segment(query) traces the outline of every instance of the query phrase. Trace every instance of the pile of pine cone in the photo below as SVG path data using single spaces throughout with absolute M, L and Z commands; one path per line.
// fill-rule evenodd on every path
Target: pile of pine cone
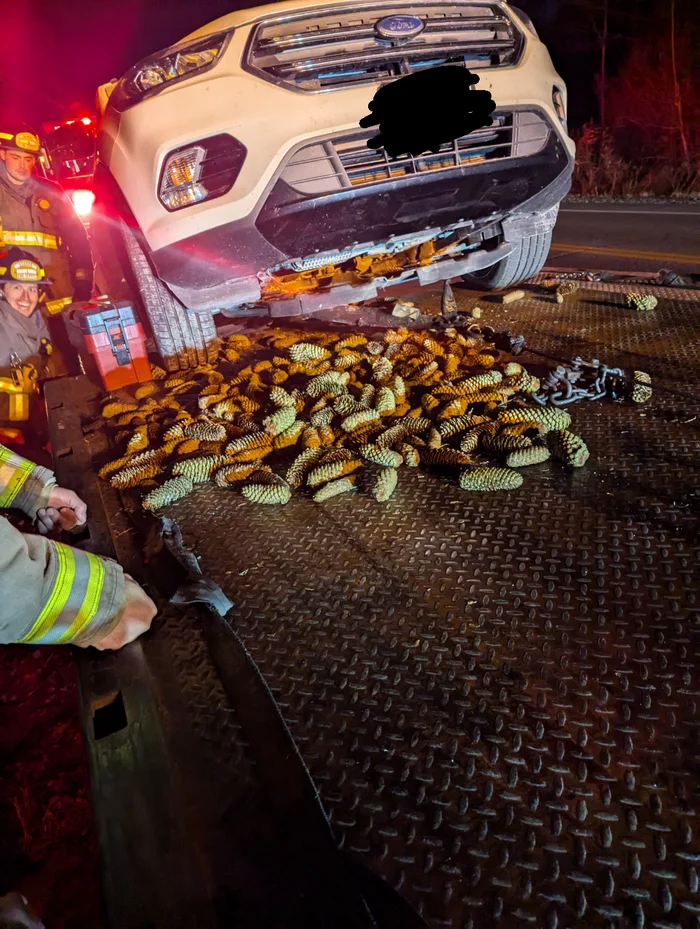
M 369 477 L 369 488 L 377 501 L 388 501 L 396 487 L 399 466 L 459 469 L 459 485 L 466 491 L 512 490 L 523 484 L 522 468 L 555 457 L 570 467 L 581 467 L 590 456 L 584 440 L 570 431 L 571 414 L 559 408 L 535 405 L 528 397 L 539 390 L 541 382 L 517 362 L 499 363 L 499 352 L 450 328 L 438 334 L 404 329 L 387 330 L 378 342 L 363 335 L 274 329 L 257 333 L 254 341 L 239 333 L 222 342 L 218 363 L 169 376 L 155 369 L 153 382 L 136 387 L 126 400 L 111 395 L 105 398 L 102 413 L 123 453 L 99 472 L 116 487 L 144 489 L 143 507 L 154 510 L 190 494 L 196 484 L 211 481 L 221 487 L 238 488 L 251 503 L 284 504 L 301 488 L 308 488 L 317 502 L 356 490 L 358 474 Z

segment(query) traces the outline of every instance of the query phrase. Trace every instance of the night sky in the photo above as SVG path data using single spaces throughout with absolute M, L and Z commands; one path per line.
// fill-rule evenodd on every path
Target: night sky
M 253 0 L 119 0 L 113 3 L 102 0 L 0 0 L 2 16 L 2 50 L 0 54 L 0 113 L 6 119 L 23 118 L 34 124 L 63 117 L 72 103 L 79 103 L 92 110 L 97 85 L 121 75 L 132 65 L 147 55 L 178 41 L 193 30 L 233 10 L 261 5 Z M 521 4 L 534 18 L 537 26 L 546 29 L 561 0 L 521 0 Z
M 108 0 L 0 0 L 0 119 L 23 119 L 37 127 L 42 122 L 66 117 L 71 104 L 79 103 L 92 112 L 97 85 L 123 74 L 131 66 L 145 56 L 182 39 L 189 32 L 230 11 L 262 5 L 249 0 Z M 515 5 L 521 7 L 531 16 L 559 71 L 569 87 L 571 124 L 575 126 L 596 115 L 594 79 L 599 53 L 596 37 L 581 7 L 599 11 L 601 0 L 516 0 Z M 662 0 L 608 0 L 611 7 L 650 12 L 652 5 L 666 6 Z M 628 37 L 621 37 L 608 48 L 611 71 L 629 43 Z M 697 0 L 677 0 L 680 8 L 694 9 L 697 17 Z M 678 21 L 687 26 L 689 16 L 681 14 Z M 625 33 L 635 20 L 624 20 Z
M 26 119 L 34 123 L 61 118 L 72 103 L 80 103 L 93 110 L 96 87 L 114 77 L 120 77 L 128 68 L 147 55 L 176 42 L 195 29 L 220 16 L 237 9 L 260 5 L 247 0 L 111 0 L 0 0 L 2 15 L 2 47 L 0 53 L 0 112 L 5 117 L 11 104 L 12 115 L 26 114 Z

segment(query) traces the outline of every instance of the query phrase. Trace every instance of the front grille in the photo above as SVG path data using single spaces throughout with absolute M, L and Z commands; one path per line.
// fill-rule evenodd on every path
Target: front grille
M 376 130 L 367 130 L 305 145 L 293 154 L 283 169 L 282 178 L 289 186 L 302 193 L 318 195 L 338 190 L 403 178 L 428 172 L 444 171 L 488 161 L 532 155 L 542 150 L 549 139 L 550 125 L 542 114 L 535 110 L 497 111 L 492 114 L 493 125 L 470 133 L 442 146 L 437 153 L 424 154 L 417 157 L 407 155 L 391 160 L 382 149 L 377 150 L 367 147 L 367 140 L 376 134 Z
M 340 4 L 294 15 L 263 20 L 252 31 L 244 57 L 244 67 L 268 80 L 299 91 L 312 92 L 330 91 L 371 83 L 382 83 L 422 69 L 448 64 L 460 64 L 471 69 L 502 67 L 516 63 L 521 53 L 522 35 L 503 7 L 495 4 L 458 1 L 451 3 L 420 3 L 402 6 L 389 2 L 383 5 L 360 3 L 351 7 Z M 378 37 L 374 28 L 378 20 L 390 14 L 406 14 L 419 17 L 426 25 L 417 37 L 394 44 Z

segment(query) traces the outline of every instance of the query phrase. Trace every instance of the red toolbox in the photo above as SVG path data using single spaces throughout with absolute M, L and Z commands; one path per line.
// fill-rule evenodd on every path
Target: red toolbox
M 152 373 L 145 346 L 146 338 L 144 331 L 135 314 L 133 307 L 127 303 L 114 304 L 101 301 L 88 304 L 76 314 L 87 351 L 93 356 L 103 383 L 108 390 L 115 390 L 128 385 L 152 380 Z

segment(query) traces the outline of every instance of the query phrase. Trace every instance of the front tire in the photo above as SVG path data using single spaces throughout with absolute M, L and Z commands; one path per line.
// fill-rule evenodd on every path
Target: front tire
M 121 232 L 128 259 L 144 310 L 149 320 L 155 341 L 166 371 L 184 370 L 215 361 L 218 354 L 218 339 L 213 315 L 209 313 L 197 313 L 183 306 L 154 274 L 147 257 L 131 228 L 122 219 Z
M 483 289 L 499 289 L 511 287 L 527 280 L 537 275 L 544 265 L 551 246 L 552 229 L 522 238 L 511 253 L 503 259 L 491 266 L 462 276 L 463 281 L 472 287 Z

